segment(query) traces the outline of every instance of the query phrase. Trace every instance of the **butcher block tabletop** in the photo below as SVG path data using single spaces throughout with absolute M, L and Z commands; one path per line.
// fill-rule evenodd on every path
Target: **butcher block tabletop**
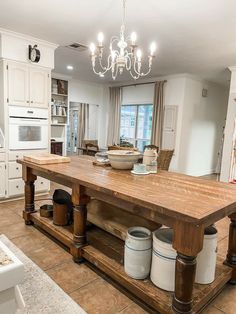
M 138 206 L 149 209 L 154 216 L 163 215 L 195 223 L 205 223 L 214 222 L 235 212 L 236 206 L 236 185 L 206 180 L 200 178 L 172 172 L 160 171 L 156 174 L 151 174 L 144 176 L 131 174 L 130 170 L 115 170 L 111 168 L 98 167 L 93 164 L 94 158 L 87 156 L 73 156 L 70 163 L 42 165 L 23 160 L 17 161 L 25 166 L 35 170 L 35 172 L 45 174 L 49 178 L 53 175 L 54 181 L 60 183 L 64 180 L 65 185 L 72 187 L 74 183 L 82 185 L 86 188 L 111 195 L 121 200 L 127 201 Z

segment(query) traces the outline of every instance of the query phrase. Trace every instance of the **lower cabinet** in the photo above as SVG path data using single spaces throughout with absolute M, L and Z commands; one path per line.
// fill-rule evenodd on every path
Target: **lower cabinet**
M 41 177 L 38 177 L 35 183 L 35 191 L 38 192 L 48 191 L 50 187 L 50 183 L 49 180 L 45 179 Z
M 3 198 L 5 198 L 6 184 L 6 166 L 5 162 L 0 162 L 0 199 Z
M 22 195 L 24 192 L 24 181 L 20 178 L 16 179 L 12 179 L 7 182 L 9 182 L 8 186 L 9 190 L 8 188 L 8 193 L 9 197 L 12 197 Z
M 15 197 L 22 196 L 24 193 L 24 182 L 22 178 L 22 167 L 16 160 L 19 158 L 23 158 L 23 155 L 32 153 L 32 151 L 9 151 L 8 158 L 8 197 Z M 46 179 L 40 177 L 39 176 L 35 182 L 35 193 L 39 192 L 39 193 L 48 191 L 50 188 L 50 182 Z M 5 186 L 4 188 L 4 197 L 5 195 Z M 39 152 L 46 152 L 44 151 L 38 151 Z M 35 152 L 33 153 L 37 153 L 37 151 L 33 151 Z M 0 185 L 0 189 L 1 191 L 1 187 Z M 0 176 L 1 178 L 1 173 Z

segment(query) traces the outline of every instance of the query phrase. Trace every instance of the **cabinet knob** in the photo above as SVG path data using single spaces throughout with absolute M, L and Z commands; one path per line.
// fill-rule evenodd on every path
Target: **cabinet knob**
M 19 167 L 16 167 L 16 170 L 19 170 Z
M 33 103 L 33 101 L 30 102 Z
M 19 155 L 16 155 L 16 158 L 19 158 Z
M 16 188 L 18 189 L 19 187 L 17 184 Z
M 27 100 L 27 103 L 29 103 L 29 100 Z

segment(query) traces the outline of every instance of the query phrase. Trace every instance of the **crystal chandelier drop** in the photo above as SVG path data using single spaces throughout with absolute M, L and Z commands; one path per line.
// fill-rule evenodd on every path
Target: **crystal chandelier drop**
M 154 54 L 156 49 L 156 45 L 153 41 L 150 46 L 150 52 L 148 58 L 148 66 L 147 70 L 143 73 L 142 66 L 142 51 L 137 48 L 136 42 L 137 36 L 135 32 L 131 33 L 131 35 L 125 38 L 125 27 L 126 5 L 126 0 L 123 0 L 123 16 L 122 23 L 120 31 L 120 37 L 116 36 L 113 36 L 110 41 L 110 47 L 109 45 L 110 52 L 107 58 L 107 63 L 105 66 L 103 63 L 103 52 L 104 48 L 103 44 L 104 36 L 101 32 L 98 35 L 98 44 L 97 46 L 93 43 L 90 44 L 92 66 L 94 73 L 100 76 L 100 77 L 104 77 L 107 72 L 111 70 L 112 77 L 114 81 L 118 74 L 122 74 L 125 68 L 129 72 L 133 79 L 137 79 L 145 76 L 149 74 L 151 70 L 153 58 L 155 57 Z

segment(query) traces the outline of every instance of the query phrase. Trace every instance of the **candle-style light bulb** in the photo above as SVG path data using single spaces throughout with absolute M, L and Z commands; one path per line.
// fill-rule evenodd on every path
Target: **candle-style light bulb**
M 90 46 L 91 55 L 94 55 L 95 53 L 96 47 L 94 43 L 91 43 Z
M 99 32 L 97 37 L 99 46 L 102 46 L 103 44 L 104 38 L 104 34 L 101 32 Z
M 140 63 L 142 56 L 142 52 L 139 48 L 136 53 L 137 58 Z
M 156 43 L 154 42 L 152 42 L 150 46 L 150 55 L 153 56 L 154 56 L 154 54 L 156 50 Z
M 132 32 L 130 37 L 131 39 L 131 44 L 134 45 L 135 45 L 135 43 L 137 39 L 137 34 L 134 32 Z

